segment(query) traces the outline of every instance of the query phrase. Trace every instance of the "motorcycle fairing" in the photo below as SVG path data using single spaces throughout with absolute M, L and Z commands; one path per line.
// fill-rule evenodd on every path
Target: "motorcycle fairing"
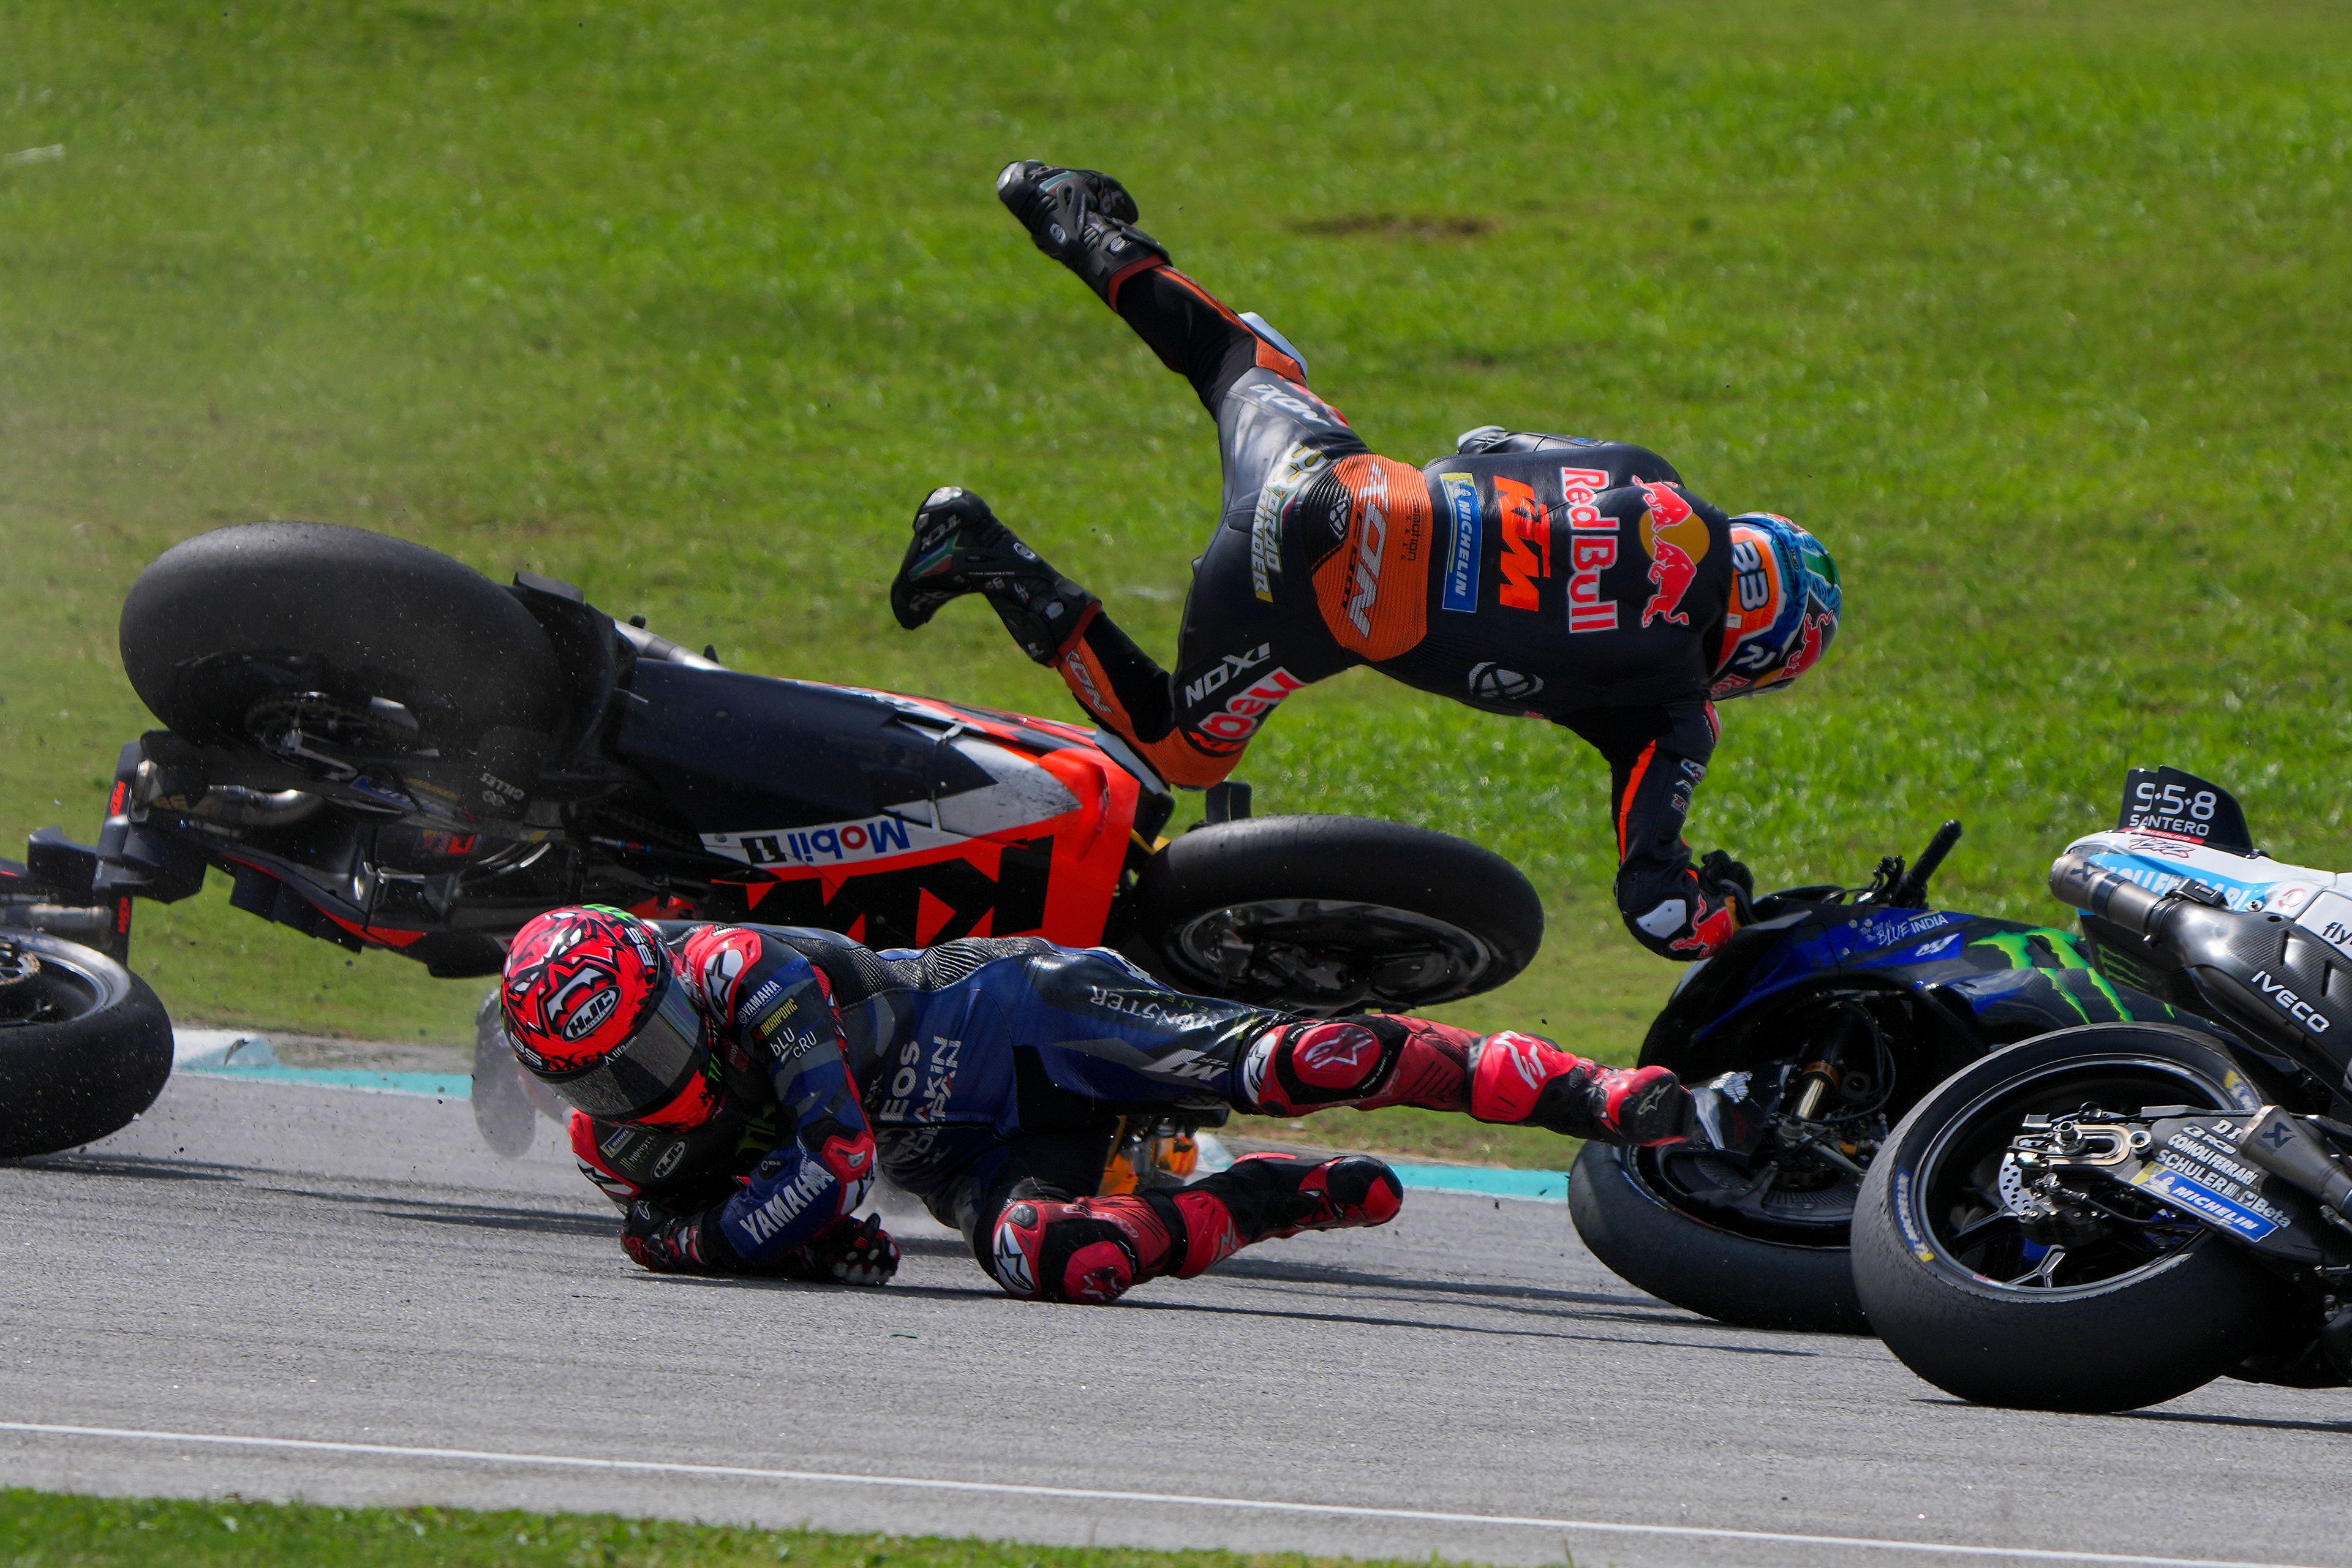
M 2281 862 L 2263 856 L 2236 853 L 2171 835 L 2111 830 L 2085 836 L 2070 845 L 2065 853 L 2080 856 L 2156 893 L 2166 893 L 2193 879 L 2219 889 L 2229 909 L 2296 914 L 2321 890 L 2352 891 L 2352 876 Z
M 647 700 L 628 707 L 614 731 L 614 749 L 681 811 L 707 857 L 740 867 L 710 874 L 725 902 L 713 915 L 835 930 L 875 947 L 919 946 L 964 936 L 1037 935 L 1076 944 L 1097 940 L 1108 917 L 1141 800 L 1141 785 L 1076 732 L 1059 733 L 1045 722 L 879 692 L 679 666 L 640 664 L 632 689 Z
M 2164 1021 L 2220 1034 L 2209 1024 L 2139 990 L 2116 984 L 2093 966 L 2074 932 L 1959 911 L 1821 905 L 1741 931 L 1724 952 L 1696 966 L 1717 973 L 1689 975 L 1648 1033 L 1640 1060 L 1701 1078 L 1750 1065 L 1740 1058 L 1740 1041 L 1753 1023 L 1824 990 L 1866 985 L 1932 998 L 1968 1018 L 1979 1032 L 2000 1043 L 2086 1022 Z

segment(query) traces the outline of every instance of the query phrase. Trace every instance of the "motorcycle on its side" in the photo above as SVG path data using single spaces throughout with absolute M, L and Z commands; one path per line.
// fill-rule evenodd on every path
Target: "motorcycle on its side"
M 2032 1408 L 2110 1412 L 2164 1402 L 2222 1374 L 2305 1388 L 2352 1384 L 2352 1105 L 2344 1097 L 2352 1057 L 2352 876 L 2279 863 L 2253 847 L 2240 805 L 2220 786 L 2174 769 L 2132 773 L 2118 828 L 2077 840 L 2053 867 L 2052 891 L 2078 910 L 2101 965 L 2226 1026 L 2191 1031 L 2152 1022 L 2101 1023 L 2050 1033 L 1966 1068 L 1921 1099 L 1887 1141 L 1864 1185 L 1854 1227 L 1854 1279 L 1872 1328 L 1921 1377 L 1968 1401 Z
M 1632 1150 L 1589 1142 L 1574 1163 L 1569 1203 L 1577 1231 L 1599 1259 L 1643 1290 L 1694 1311 L 1740 1326 L 1868 1333 L 1847 1250 L 1858 1196 L 1894 1123 L 1949 1074 L 2004 1046 L 2074 1024 L 2139 1020 L 2200 1028 L 2163 996 L 2103 975 L 2075 932 L 1931 907 L 1927 884 L 1961 833 L 1949 822 L 1907 870 L 1901 857 L 1885 858 L 1867 888 L 1800 887 L 1758 899 L 1754 918 L 1717 955 L 1690 966 L 1649 1031 L 1638 1060 L 1670 1068 L 1697 1090 L 1713 1144 Z
M 1527 965 L 1541 942 L 1542 906 L 1527 879 L 1500 856 L 1451 836 L 1389 822 L 1336 816 L 1248 816 L 1245 789 L 1221 785 L 1203 826 L 1166 840 L 1175 797 L 1150 766 L 1109 731 L 923 698 L 744 673 L 593 608 L 576 586 L 520 572 L 507 587 L 423 546 L 354 528 L 274 521 L 219 529 L 182 542 L 148 565 L 126 598 L 120 632 L 126 675 L 163 726 L 124 746 L 97 845 L 37 832 L 22 865 L 0 862 L 0 1157 L 69 1147 L 114 1131 L 153 1100 L 170 1068 L 169 1021 L 126 969 L 133 900 L 184 900 L 215 869 L 231 879 L 233 907 L 347 948 L 394 950 L 443 976 L 494 975 L 512 931 L 549 907 L 598 901 L 657 918 L 824 926 L 882 949 L 975 935 L 1037 934 L 1070 945 L 1109 945 L 1180 989 L 1317 1014 L 1423 1007 L 1497 986 Z M 525 1087 L 494 1026 L 483 1029 L 475 1110 L 494 1146 L 517 1153 L 533 1131 Z

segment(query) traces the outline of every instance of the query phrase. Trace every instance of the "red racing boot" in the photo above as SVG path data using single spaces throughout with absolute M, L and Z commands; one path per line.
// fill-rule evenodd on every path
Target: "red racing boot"
M 1402 1184 L 1384 1163 L 1362 1155 L 1346 1155 L 1316 1163 L 1291 1155 L 1246 1156 L 1226 1171 L 1176 1189 L 1067 1202 L 1016 1199 L 1000 1213 L 992 1237 L 991 1268 L 1002 1288 L 1017 1298 L 1103 1304 L 1116 1300 L 1139 1282 L 1165 1276 L 1192 1278 L 1250 1244 L 1305 1232 L 1387 1224 L 1402 1208 Z
M 1509 1030 L 1484 1037 L 1471 1052 L 1469 1114 L 1482 1121 L 1538 1126 L 1561 1134 L 1623 1145 L 1654 1145 L 1685 1141 L 1698 1128 L 1691 1095 L 1672 1071 L 1662 1067 L 1612 1068 L 1566 1051 L 1548 1040 Z

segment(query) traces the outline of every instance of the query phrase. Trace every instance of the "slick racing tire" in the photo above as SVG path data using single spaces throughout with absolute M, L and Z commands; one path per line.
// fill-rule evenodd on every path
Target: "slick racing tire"
M 361 754 L 480 755 L 534 769 L 563 721 L 563 682 L 549 636 L 516 598 L 468 566 L 420 545 L 359 529 L 301 521 L 266 521 L 217 529 L 176 544 L 142 571 L 124 603 L 119 635 L 125 672 L 143 702 L 173 731 L 198 744 L 255 744 L 289 755 L 308 737 Z
M 2232 1060 L 2203 1037 L 2161 1025 L 2097 1025 L 2058 1031 L 1997 1052 L 1948 1079 L 1913 1109 L 1885 1143 L 1864 1182 L 1853 1235 L 1856 1291 L 1873 1329 L 1918 1376 L 1963 1399 L 1990 1405 L 2085 1412 L 2120 1411 L 2161 1403 L 2200 1386 L 2288 1333 L 2295 1309 L 2286 1286 L 2214 1233 L 2189 1221 L 2124 1225 L 2067 1247 L 2043 1247 L 2021 1230 L 2000 1189 L 2006 1149 L 2023 1115 L 2074 1110 L 2088 1103 L 2121 1114 L 2168 1103 L 2245 1110 L 2260 1101 Z
M 1721 1321 L 1747 1328 L 1853 1334 L 1871 1331 L 1853 1285 L 1845 1225 L 1832 1220 L 1818 1226 L 1818 1239 L 1801 1240 L 1805 1227 L 1791 1226 L 1789 1239 L 1768 1239 L 1714 1224 L 1689 1206 L 1669 1160 L 1704 1158 L 1657 1149 L 1629 1149 L 1588 1142 L 1576 1159 L 1570 1187 L 1570 1210 L 1574 1227 L 1599 1261 L 1637 1288 L 1675 1305 Z
M 1196 827 L 1150 858 L 1127 900 L 1119 946 L 1140 965 L 1181 990 L 1311 1013 L 1423 1007 L 1489 990 L 1520 973 L 1540 946 L 1544 912 L 1535 889 L 1514 866 L 1491 851 L 1442 833 L 1380 820 L 1332 816 L 1264 816 Z
M 103 1138 L 128 1124 L 153 1102 L 170 1075 L 173 1058 L 172 1027 L 164 1008 L 147 984 L 113 960 L 93 949 L 32 931 L 0 929 L 0 1158 L 19 1158 L 67 1150 Z

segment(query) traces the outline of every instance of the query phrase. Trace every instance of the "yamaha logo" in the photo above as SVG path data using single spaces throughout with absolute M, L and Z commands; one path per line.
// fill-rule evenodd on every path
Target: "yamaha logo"
M 1525 701 L 1542 691 L 1544 684 L 1539 677 L 1503 668 L 1492 662 L 1481 662 L 1471 669 L 1467 678 L 1468 689 L 1475 700 L 1500 703 Z

